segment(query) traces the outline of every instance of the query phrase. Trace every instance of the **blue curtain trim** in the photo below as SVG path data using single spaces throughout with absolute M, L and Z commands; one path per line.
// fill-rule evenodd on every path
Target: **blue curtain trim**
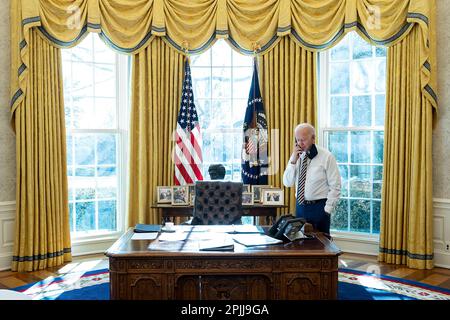
M 431 96 L 434 100 L 436 103 L 436 104 L 438 103 L 438 99 L 437 95 L 431 87 L 427 84 L 424 88 Z
M 89 23 L 88 21 L 87 26 L 88 28 L 97 29 L 101 29 L 101 25 L 99 24 Z
M 407 18 L 414 18 L 422 20 L 428 25 L 429 25 L 429 22 L 428 17 L 427 17 L 424 15 L 420 13 L 416 13 L 412 12 L 407 14 Z
M 12 109 L 12 107 L 15 103 L 18 98 L 23 94 L 23 91 L 20 89 L 18 89 L 14 95 L 11 100 L 10 106 Z
M 65 248 L 62 250 L 57 252 L 42 254 L 30 256 L 13 256 L 13 261 L 23 262 L 28 261 L 45 260 L 50 258 L 54 258 L 62 255 L 66 253 L 70 253 L 71 252 L 71 248 Z
M 151 29 L 152 31 L 159 32 L 165 32 L 166 30 L 166 28 L 164 27 L 160 27 L 152 26 Z
M 430 71 L 431 71 L 431 67 L 429 62 L 427 60 L 424 64 L 424 67 Z
M 216 30 L 216 32 L 215 30 L 216 34 L 223 35 L 228 35 L 228 30 Z
M 381 253 L 397 255 L 406 256 L 411 259 L 422 260 L 433 260 L 434 256 L 433 254 L 428 255 L 426 254 L 419 254 L 411 253 L 405 250 L 392 249 L 384 248 L 380 247 L 379 250 Z
M 23 20 L 22 21 L 22 26 L 26 26 L 24 25 L 35 22 L 41 21 L 41 20 L 40 16 L 36 16 L 34 17 L 27 18 Z
M 278 27 L 277 32 L 283 32 L 287 31 L 291 29 L 291 25 L 289 25 L 285 27 Z
M 18 71 L 18 75 L 19 77 L 26 68 L 26 65 L 22 63 L 23 64 L 19 67 Z
M 55 38 L 46 31 L 45 28 L 41 27 L 38 27 L 39 31 L 41 31 L 44 36 L 50 41 L 62 47 L 70 47 L 70 46 L 80 40 L 87 31 L 87 25 L 84 25 L 79 34 L 74 40 L 68 41 L 62 41 Z
M 213 34 L 204 45 L 197 49 L 189 50 L 188 51 L 189 54 L 194 54 L 199 53 L 203 51 L 208 48 L 215 39 L 216 37 L 216 32 L 213 33 Z M 186 51 L 172 40 L 170 37 L 166 35 L 164 38 L 174 47 L 178 50 L 182 52 Z
M 109 46 L 120 52 L 129 54 L 137 50 L 143 46 L 152 36 L 152 32 L 148 32 L 146 35 L 135 47 L 131 48 L 124 48 L 120 47 L 113 43 L 113 42 L 103 31 L 99 33 L 100 38 L 106 42 Z
M 22 40 L 19 45 L 20 52 L 27 44 L 28 43 L 24 40 Z

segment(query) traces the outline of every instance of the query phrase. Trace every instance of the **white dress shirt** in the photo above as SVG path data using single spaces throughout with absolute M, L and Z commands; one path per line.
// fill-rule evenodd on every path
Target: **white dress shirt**
M 327 199 L 325 207 L 325 211 L 330 214 L 334 211 L 335 207 L 340 196 L 341 188 L 341 178 L 335 158 L 329 151 L 316 145 L 318 153 L 313 159 L 308 159 L 306 180 L 305 183 L 305 200 L 310 200 Z M 287 187 L 291 187 L 295 185 L 297 196 L 298 178 L 303 157 L 307 156 L 305 152 L 303 152 L 295 164 L 291 163 L 290 159 L 284 172 L 283 179 L 283 184 Z

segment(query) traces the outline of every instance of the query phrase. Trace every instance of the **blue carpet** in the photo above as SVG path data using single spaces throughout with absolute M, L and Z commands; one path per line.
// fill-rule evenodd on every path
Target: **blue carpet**
M 435 292 L 450 298 L 450 290 L 445 289 L 407 280 L 381 275 L 376 276 L 359 271 L 347 269 L 340 269 L 340 281 L 343 274 L 347 275 L 347 282 L 341 281 L 338 282 L 338 300 L 416 300 L 415 297 L 421 297 L 422 291 L 426 293 Z M 80 288 L 69 290 L 66 288 L 74 288 L 63 284 L 70 283 L 70 274 L 55 278 L 50 278 L 39 282 L 16 288 L 14 290 L 33 295 L 38 291 L 45 292 L 45 296 L 34 299 L 47 300 L 109 300 L 110 296 L 109 287 L 109 282 L 103 277 L 107 276 L 108 269 L 103 269 L 83 273 L 76 278 L 81 283 L 89 283 L 89 285 L 82 284 L 78 285 Z M 403 291 L 409 294 L 408 296 L 381 289 L 363 285 L 360 277 L 366 277 L 375 281 L 382 282 L 390 286 L 395 286 L 400 288 L 404 285 L 410 286 Z M 420 293 L 413 298 L 410 293 L 411 288 L 416 289 Z M 104 283 L 91 284 L 95 281 Z M 428 294 L 428 298 L 435 298 Z M 356 283 L 347 283 L 352 280 Z M 397 289 L 397 292 L 404 292 Z

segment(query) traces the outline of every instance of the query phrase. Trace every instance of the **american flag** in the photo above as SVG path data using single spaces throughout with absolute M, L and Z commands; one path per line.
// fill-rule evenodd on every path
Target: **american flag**
M 174 181 L 175 185 L 181 185 L 190 184 L 197 180 L 204 180 L 201 172 L 202 156 L 201 145 L 202 143 L 198 115 L 195 107 L 192 86 L 191 73 L 188 60 L 186 58 L 185 65 L 185 73 L 182 90 L 182 94 L 179 113 L 177 120 L 177 125 L 175 137 L 176 142 L 174 159 L 175 165 Z

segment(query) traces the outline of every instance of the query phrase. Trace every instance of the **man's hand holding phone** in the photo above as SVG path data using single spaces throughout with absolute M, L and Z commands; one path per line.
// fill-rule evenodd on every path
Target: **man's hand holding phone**
M 290 162 L 293 164 L 295 164 L 298 160 L 300 156 L 303 151 L 299 144 L 296 142 L 294 146 L 294 149 L 292 154 L 290 158 Z

